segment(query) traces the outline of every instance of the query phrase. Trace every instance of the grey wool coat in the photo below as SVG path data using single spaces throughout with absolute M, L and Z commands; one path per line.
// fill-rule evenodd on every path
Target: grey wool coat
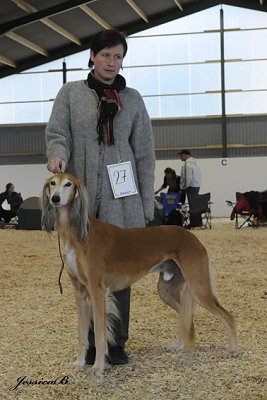
M 113 122 L 115 145 L 98 144 L 97 137 L 97 128 L 99 99 L 95 92 L 87 86 L 87 82 L 83 80 L 64 84 L 56 98 L 46 130 L 47 156 L 48 160 L 55 158 L 62 158 L 67 164 L 67 171 L 79 178 L 86 186 L 89 196 L 91 215 L 95 215 L 103 221 L 123 227 L 133 227 L 144 226 L 145 218 L 152 220 L 154 213 L 154 179 L 155 157 L 151 123 L 141 95 L 135 90 L 127 87 L 119 93 L 122 104 L 122 111 L 118 111 L 115 116 Z M 138 194 L 118 199 L 114 198 L 108 175 L 107 165 L 116 163 L 120 161 L 130 161 L 132 166 L 138 191 Z

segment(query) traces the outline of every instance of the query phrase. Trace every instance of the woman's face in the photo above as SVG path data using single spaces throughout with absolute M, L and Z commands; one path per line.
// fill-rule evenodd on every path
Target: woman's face
M 100 81 L 106 84 L 112 84 L 122 65 L 123 59 L 123 46 L 124 45 L 120 44 L 113 47 L 101 49 L 95 56 L 91 50 L 90 57 L 94 64 L 94 73 L 96 78 Z

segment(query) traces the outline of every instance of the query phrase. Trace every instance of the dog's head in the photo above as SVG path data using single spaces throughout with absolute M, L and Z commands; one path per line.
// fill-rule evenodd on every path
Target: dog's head
M 69 205 L 73 201 L 74 197 L 78 195 L 78 188 L 81 184 L 78 179 L 73 176 L 69 174 L 63 173 L 58 173 L 47 179 L 44 187 L 45 195 L 51 206 L 56 207 L 63 207 Z
M 41 198 L 42 220 L 42 228 L 50 233 L 55 224 L 56 218 L 56 210 L 67 206 L 70 210 L 70 219 L 69 223 L 73 224 L 77 229 L 80 239 L 85 239 L 88 234 L 89 205 L 87 192 L 84 186 L 77 178 L 70 174 L 66 173 L 58 173 L 47 179 L 47 180 L 44 186 Z

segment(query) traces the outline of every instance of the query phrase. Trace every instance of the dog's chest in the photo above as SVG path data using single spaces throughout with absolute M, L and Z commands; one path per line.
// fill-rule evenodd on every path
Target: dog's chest
M 68 271 L 71 276 L 76 279 L 82 283 L 82 282 L 79 275 L 77 267 L 76 256 L 74 250 L 68 246 L 65 246 L 65 257 Z

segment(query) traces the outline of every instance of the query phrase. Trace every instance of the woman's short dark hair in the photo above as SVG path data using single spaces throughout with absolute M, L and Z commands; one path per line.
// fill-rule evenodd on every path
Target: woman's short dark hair
M 12 185 L 13 187 L 13 183 L 8 183 L 6 186 L 6 191 L 8 191 L 9 190 Z
M 108 30 L 104 30 L 95 35 L 91 43 L 91 50 L 95 56 L 99 51 L 100 51 L 105 48 L 109 48 L 114 47 L 120 44 L 124 45 L 123 46 L 123 57 L 125 57 L 128 48 L 126 40 L 124 34 L 115 29 L 112 29 Z M 94 64 L 90 57 L 88 65 L 90 69 L 91 68 L 92 68 Z
M 165 174 L 168 174 L 166 173 L 171 174 L 175 174 L 175 171 L 169 167 L 167 167 L 164 171 Z

